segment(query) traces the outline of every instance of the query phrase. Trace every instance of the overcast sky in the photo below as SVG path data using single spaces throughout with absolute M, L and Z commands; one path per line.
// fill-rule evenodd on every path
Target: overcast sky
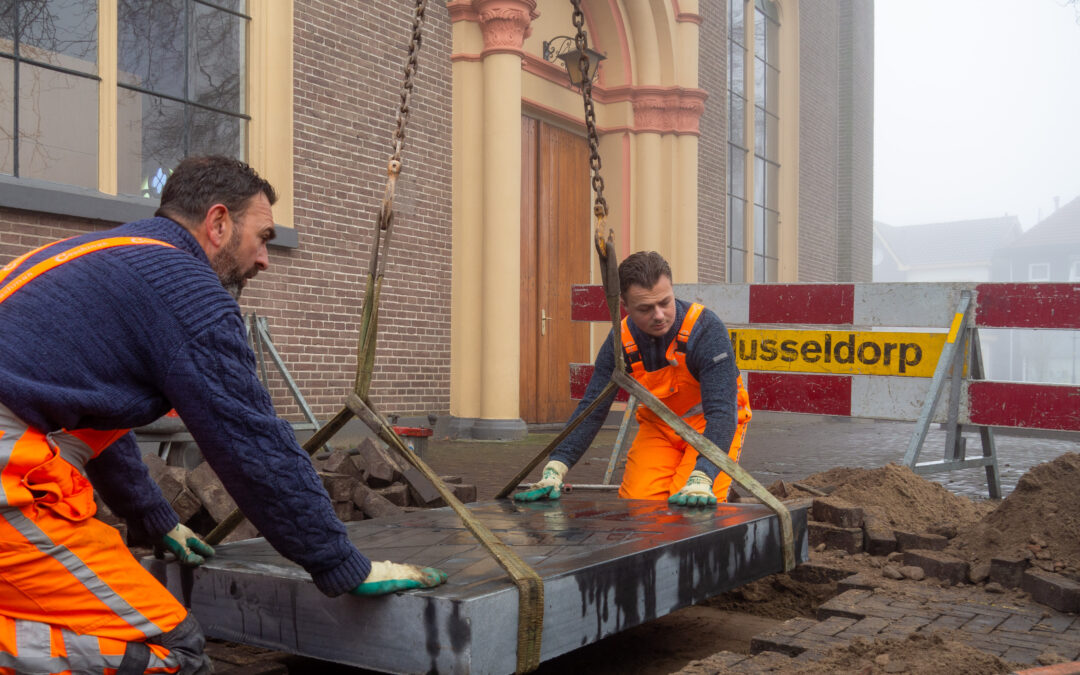
M 1053 212 L 1055 195 L 1062 205 L 1080 195 L 1080 25 L 1075 7 L 1062 0 L 875 0 L 875 77 L 874 218 L 895 226 L 1016 215 L 1026 230 Z

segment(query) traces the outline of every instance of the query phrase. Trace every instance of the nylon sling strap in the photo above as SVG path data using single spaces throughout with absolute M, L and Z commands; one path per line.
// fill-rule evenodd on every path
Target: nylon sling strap
M 387 167 L 387 184 L 375 226 L 358 342 L 357 371 L 354 387 L 341 411 L 304 443 L 303 448 L 310 455 L 325 444 L 355 415 L 426 477 L 483 547 L 510 576 L 519 593 L 517 660 L 517 673 L 527 673 L 539 666 L 543 623 L 544 599 L 543 581 L 535 571 L 475 517 L 468 510 L 423 461 L 409 449 L 383 417 L 371 405 L 368 395 L 373 372 L 378 320 L 378 309 L 387 258 L 379 256 L 389 245 L 394 216 L 393 203 L 397 180 L 402 167 L 401 154 L 419 48 L 421 43 L 421 29 L 428 0 L 416 0 L 412 33 L 402 87 L 392 154 Z M 218 543 L 245 518 L 237 509 L 218 525 L 205 539 L 212 545 Z

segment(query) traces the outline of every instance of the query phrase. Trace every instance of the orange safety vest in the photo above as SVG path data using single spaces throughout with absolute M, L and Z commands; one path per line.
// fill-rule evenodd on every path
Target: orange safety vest
M 691 374 L 686 364 L 686 350 L 690 335 L 704 308 L 700 303 L 693 303 L 688 310 L 676 336 L 668 346 L 665 355 L 668 365 L 651 372 L 645 370 L 642 356 L 632 336 L 629 326 L 629 317 L 623 318 L 621 325 L 622 344 L 631 368 L 631 375 L 677 415 L 683 417 L 690 413 L 689 418 L 702 415 L 700 383 Z M 638 406 L 636 416 L 639 423 L 665 424 L 655 413 L 645 406 Z
M 129 429 L 109 430 L 79 429 L 43 435 L 45 443 L 23 444 L 10 457 L 0 457 L 0 507 L 18 507 L 34 504 L 36 509 L 48 509 L 69 520 L 77 521 L 92 517 L 96 511 L 92 487 L 81 471 L 85 464 L 126 433 Z M 50 243 L 23 255 L 0 269 L 0 303 L 34 279 L 63 264 L 87 254 L 113 247 L 132 245 L 157 245 L 176 248 L 167 242 L 141 237 L 112 237 L 86 243 L 49 257 L 35 264 L 3 285 L 5 280 L 29 258 L 65 240 Z M 90 451 L 90 455 L 76 443 L 65 442 L 64 433 L 79 439 Z

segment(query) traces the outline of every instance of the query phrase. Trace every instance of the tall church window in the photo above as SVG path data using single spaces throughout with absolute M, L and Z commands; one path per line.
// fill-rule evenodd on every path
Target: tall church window
M 776 281 L 778 277 L 779 241 L 779 40 L 780 22 L 776 4 L 771 0 L 729 0 L 729 49 L 728 84 L 729 106 L 728 173 L 728 280 L 736 283 Z

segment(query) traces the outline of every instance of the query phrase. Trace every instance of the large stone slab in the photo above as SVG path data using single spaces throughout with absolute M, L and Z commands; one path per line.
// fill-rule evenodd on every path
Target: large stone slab
M 518 592 L 506 573 L 479 545 L 448 507 L 347 524 L 351 539 L 369 557 L 438 567 L 450 573 L 448 583 L 437 588 L 374 598 L 324 597 L 300 568 L 281 557 L 261 538 L 218 546 L 216 556 L 195 570 L 149 558 L 143 562 L 194 613 L 209 636 L 394 673 L 513 673 L 516 663 Z M 542 576 L 546 590 L 541 658 L 546 660 L 782 569 L 778 519 L 767 507 L 755 504 L 721 505 L 712 513 L 670 506 L 665 502 L 621 500 L 616 495 L 580 491 L 553 502 L 521 504 L 506 500 L 470 504 L 469 509 Z M 797 561 L 807 560 L 806 510 L 793 511 Z

